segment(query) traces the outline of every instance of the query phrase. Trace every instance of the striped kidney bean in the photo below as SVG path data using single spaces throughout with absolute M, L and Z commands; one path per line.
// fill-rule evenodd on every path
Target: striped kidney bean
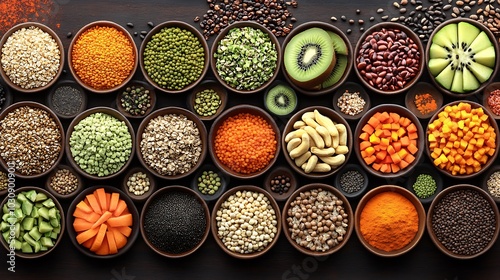
M 356 66 L 363 79 L 373 87 L 385 91 L 394 91 L 402 89 L 413 79 L 417 76 L 419 70 L 421 54 L 417 44 L 402 30 L 389 28 L 384 28 L 368 35 L 362 43 L 356 58 Z

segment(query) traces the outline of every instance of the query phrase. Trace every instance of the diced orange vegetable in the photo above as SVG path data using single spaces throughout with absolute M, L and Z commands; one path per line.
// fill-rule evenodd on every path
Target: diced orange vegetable
M 376 158 L 376 157 L 377 156 L 374 155 L 364 158 L 365 163 L 368 165 L 370 165 L 375 162 Z
M 368 141 L 363 141 L 361 142 L 360 143 L 360 150 L 362 151 L 371 146 L 372 144 Z
M 378 117 L 373 116 L 371 117 L 370 117 L 367 123 L 369 125 L 373 128 L 372 129 L 376 128 L 380 123 L 381 121 L 382 120 Z M 373 131 L 372 132 L 368 132 L 369 134 L 373 133 Z
M 362 128 L 362 131 L 368 133 L 366 134 L 371 134 L 373 133 L 375 129 L 373 128 L 375 127 L 369 124 L 365 124 Z
M 369 139 L 369 134 L 366 132 L 362 132 L 359 137 L 360 140 L 364 141 L 368 141 Z
M 418 150 L 418 149 L 414 144 L 410 144 L 407 148 L 410 153 L 412 154 L 416 154 Z

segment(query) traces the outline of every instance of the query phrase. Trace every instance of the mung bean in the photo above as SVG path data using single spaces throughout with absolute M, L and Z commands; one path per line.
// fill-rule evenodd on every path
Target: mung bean
M 196 93 L 194 103 L 194 108 L 197 114 L 204 117 L 208 117 L 214 115 L 217 111 L 221 104 L 221 98 L 215 90 L 211 89 L 206 89 Z
M 415 182 L 412 187 L 417 197 L 422 198 L 427 198 L 431 196 L 435 193 L 437 189 L 437 185 L 435 180 L 431 175 L 427 174 L 419 174 L 417 177 Z

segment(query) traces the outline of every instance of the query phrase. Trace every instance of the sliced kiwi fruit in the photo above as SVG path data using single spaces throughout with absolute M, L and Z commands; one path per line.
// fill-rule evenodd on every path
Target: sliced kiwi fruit
M 265 105 L 268 110 L 272 113 L 279 116 L 284 116 L 288 115 L 294 111 L 297 105 L 297 97 L 295 91 L 289 86 L 285 84 L 279 83 L 268 90 L 268 91 L 265 97 Z
M 489 80 L 493 74 L 496 61 L 496 53 L 492 42 L 486 33 L 473 24 L 465 21 L 455 23 L 449 23 L 436 32 L 431 41 L 431 45 L 429 49 L 429 56 L 428 67 L 430 72 L 435 78 L 436 82 L 445 88 L 455 93 L 464 93 L 476 90 L 485 82 Z
M 305 89 L 312 89 L 327 79 L 336 63 L 336 57 L 331 38 L 327 31 L 317 27 L 313 27 L 305 30 L 292 37 L 285 47 L 283 55 L 284 66 L 286 73 L 293 83 L 298 86 Z
M 321 84 L 322 88 L 327 88 L 336 84 L 343 76 L 347 68 L 348 60 L 346 55 L 338 55 L 337 58 L 337 62 L 329 77 Z
M 336 33 L 332 31 L 327 31 L 332 41 L 333 47 L 336 54 L 337 55 L 343 55 L 347 56 L 348 54 L 348 47 L 346 43 L 341 36 Z

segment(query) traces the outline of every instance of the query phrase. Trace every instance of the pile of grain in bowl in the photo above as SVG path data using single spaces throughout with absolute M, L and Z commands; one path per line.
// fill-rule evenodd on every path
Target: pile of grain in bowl
M 1 52 L 1 63 L 3 70 L 11 81 L 18 86 L 26 90 L 39 88 L 47 85 L 54 79 L 58 72 L 60 67 L 61 52 L 55 39 L 48 33 L 35 26 L 31 26 L 27 28 L 22 28 L 10 35 L 2 47 Z
M 166 176 L 173 176 L 189 172 L 197 163 L 202 154 L 202 147 L 203 145 L 199 130 L 196 123 L 185 116 L 181 114 L 166 114 L 151 119 L 145 127 L 142 136 L 140 143 L 140 149 L 144 162 L 156 172 L 161 175 Z
M 0 157 L 6 162 L 15 162 L 16 171 L 23 175 L 28 176 L 40 174 L 45 172 L 51 168 L 56 162 L 63 148 L 61 130 L 57 123 L 46 110 L 40 108 L 29 106 L 22 106 L 11 110 L 0 122 Z

